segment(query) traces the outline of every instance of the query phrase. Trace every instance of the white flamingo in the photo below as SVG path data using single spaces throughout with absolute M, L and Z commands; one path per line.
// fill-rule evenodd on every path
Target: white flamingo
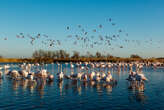
M 110 72 L 109 71 L 105 79 L 106 82 L 111 82 L 112 80 L 112 76 Z
M 52 74 L 48 76 L 48 80 L 51 81 L 55 80 L 54 79 L 54 74 L 53 76 Z
M 62 63 L 61 65 L 61 71 L 57 74 L 58 76 L 58 80 L 63 80 L 64 76 L 64 73 L 62 71 Z
M 12 76 L 10 77 L 17 80 L 20 76 L 19 72 L 17 70 L 13 70 L 8 73 L 8 75 Z
M 93 80 L 96 74 L 94 73 L 96 72 L 91 72 L 90 76 L 90 80 Z

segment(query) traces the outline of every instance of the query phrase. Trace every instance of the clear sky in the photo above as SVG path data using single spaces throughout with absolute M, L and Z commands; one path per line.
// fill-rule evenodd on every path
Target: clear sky
M 140 45 L 137 45 L 137 43 L 129 42 L 131 43 L 126 43 L 120 40 L 114 41 L 112 45 L 113 45 L 114 50 L 104 45 L 96 46 L 92 49 L 91 47 L 87 49 L 91 53 L 98 51 L 109 53 L 116 56 L 120 56 L 127 57 L 131 54 L 138 54 L 144 57 L 164 57 L 164 30 L 164 0 L 0 0 L 0 55 L 7 57 L 30 57 L 33 51 L 42 48 L 42 49 L 51 50 L 63 49 L 69 52 L 77 50 L 83 53 L 86 49 L 79 46 L 71 44 L 71 39 L 65 40 L 67 35 L 72 34 L 76 34 L 77 32 L 76 27 L 80 24 L 88 30 L 92 30 L 93 29 L 100 24 L 102 24 L 104 29 L 100 33 L 105 35 L 104 33 L 108 34 L 116 32 L 116 30 L 121 29 L 125 32 L 129 34 L 128 36 L 121 35 L 127 39 L 141 41 Z M 54 39 L 58 39 L 63 41 L 61 46 L 57 46 L 54 48 L 52 48 L 42 45 L 38 42 L 35 43 L 34 46 L 30 45 L 30 39 L 17 39 L 15 35 L 21 32 L 28 34 L 36 35 L 37 33 L 46 34 L 50 36 Z M 109 26 L 109 22 L 106 21 L 111 17 L 113 22 L 117 23 L 115 27 Z M 70 31 L 66 30 L 66 26 L 70 26 Z M 124 48 L 118 48 L 118 46 L 123 45 Z M 8 40 L 4 40 L 7 36 Z

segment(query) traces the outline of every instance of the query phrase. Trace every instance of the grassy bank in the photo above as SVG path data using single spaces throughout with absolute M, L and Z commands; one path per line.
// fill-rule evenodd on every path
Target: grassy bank
M 23 62 L 23 60 L 22 59 L 10 58 L 0 58 L 0 62 L 3 63 L 11 63 L 9 62 L 18 63 Z
M 79 61 L 84 62 L 89 61 L 98 62 L 102 61 L 106 62 L 104 61 L 111 62 L 131 62 L 135 61 L 144 62 L 160 62 L 164 63 L 164 58 L 151 58 L 147 59 L 137 58 L 121 58 L 116 57 L 112 58 L 58 58 L 54 59 L 50 58 L 34 58 L 36 59 L 32 58 L 21 59 L 11 58 L 0 58 L 0 62 L 3 63 L 12 62 L 16 63 L 27 62 L 35 63 L 36 62 L 42 63 L 41 62 L 47 63 L 58 62 L 77 62 Z

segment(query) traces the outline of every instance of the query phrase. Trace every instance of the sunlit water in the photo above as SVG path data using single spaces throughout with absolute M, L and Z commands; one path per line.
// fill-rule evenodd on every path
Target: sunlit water
M 89 109 L 97 109 L 101 110 L 108 109 L 121 109 L 146 110 L 152 109 L 153 110 L 164 109 L 164 85 L 163 87 L 164 81 L 164 69 L 157 69 L 155 70 L 151 68 L 143 68 L 143 72 L 149 80 L 148 82 L 145 82 L 145 88 L 144 92 L 137 91 L 128 89 L 129 84 L 127 80 L 125 80 L 128 76 L 128 71 L 124 70 L 120 71 L 110 69 L 114 78 L 118 81 L 117 85 L 113 86 L 107 85 L 103 83 L 97 83 L 95 84 L 91 82 L 79 82 L 68 80 L 69 79 L 59 82 L 56 79 L 52 82 L 46 82 L 40 85 L 34 84 L 30 84 L 25 81 L 16 81 L 9 79 L 4 76 L 4 78 L 0 80 L 0 109 L 12 109 L 10 110 L 19 109 L 56 109 L 63 110 L 82 109 L 80 110 Z M 55 64 L 50 64 L 44 67 L 51 73 L 55 74 L 61 69 Z M 71 70 L 69 64 L 66 68 L 63 64 L 63 71 L 69 74 Z M 77 69 L 76 67 L 73 71 L 76 73 Z M 17 69 L 19 68 L 13 66 L 12 68 Z M 108 70 L 103 70 L 106 71 Z

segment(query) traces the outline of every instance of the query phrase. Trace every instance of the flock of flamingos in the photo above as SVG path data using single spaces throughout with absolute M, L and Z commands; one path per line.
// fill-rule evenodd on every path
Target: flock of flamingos
M 96 24 L 95 26 L 90 29 L 87 28 L 90 26 L 85 26 L 80 24 L 76 26 L 66 26 L 64 31 L 66 31 L 65 33 L 66 35 L 58 36 L 53 35 L 53 36 L 42 33 L 28 34 L 27 34 L 23 32 L 16 34 L 16 38 L 18 39 L 22 39 L 23 41 L 28 40 L 31 45 L 34 46 L 38 47 L 39 46 L 44 46 L 50 48 L 58 48 L 64 46 L 63 44 L 68 44 L 74 46 L 79 47 L 86 50 L 87 49 L 96 49 L 101 46 L 105 47 L 111 50 L 114 50 L 120 48 L 120 49 L 127 48 L 128 50 L 129 46 L 130 45 L 134 45 L 135 47 L 142 46 L 142 48 L 146 46 L 149 47 L 154 46 L 159 49 L 160 48 L 163 41 L 162 39 L 158 40 L 155 40 L 147 36 L 146 40 L 139 40 L 130 38 L 129 33 L 124 30 L 126 29 L 121 28 L 118 23 L 115 22 L 112 18 L 108 18 L 105 23 Z M 6 41 L 11 39 L 5 35 L 5 37 L 1 37 L 1 38 Z M 104 50 L 103 52 L 105 53 L 106 51 Z M 107 29 L 107 33 L 106 31 Z
M 79 82 L 90 83 L 93 85 L 102 83 L 106 85 L 103 87 L 111 87 L 117 85 L 117 80 L 116 80 L 112 77 L 111 70 L 112 69 L 119 71 L 123 69 L 129 70 L 128 71 L 129 75 L 126 80 L 131 83 L 129 88 L 141 91 L 144 91 L 144 81 L 148 81 L 148 80 L 145 76 L 142 71 L 143 68 L 150 67 L 154 68 L 163 67 L 164 65 L 164 64 L 160 63 L 141 63 L 137 62 L 127 63 L 121 63 L 101 62 L 79 62 L 75 63 L 71 62 L 69 63 L 56 63 L 57 67 L 56 69 L 57 71 L 53 73 L 48 72 L 47 65 L 49 64 L 38 64 L 40 63 L 32 64 L 25 64 L 27 63 L 20 64 L 16 64 L 17 69 L 14 68 L 13 65 L 1 65 L 0 68 L 0 80 L 3 80 L 7 78 L 10 80 L 18 82 L 21 81 L 26 81 L 30 83 L 31 84 L 39 85 L 43 83 L 57 81 L 58 83 L 62 83 L 63 81 L 68 80 Z M 70 72 L 66 72 L 67 68 L 70 68 Z M 52 67 L 53 67 L 55 63 L 51 63 Z

